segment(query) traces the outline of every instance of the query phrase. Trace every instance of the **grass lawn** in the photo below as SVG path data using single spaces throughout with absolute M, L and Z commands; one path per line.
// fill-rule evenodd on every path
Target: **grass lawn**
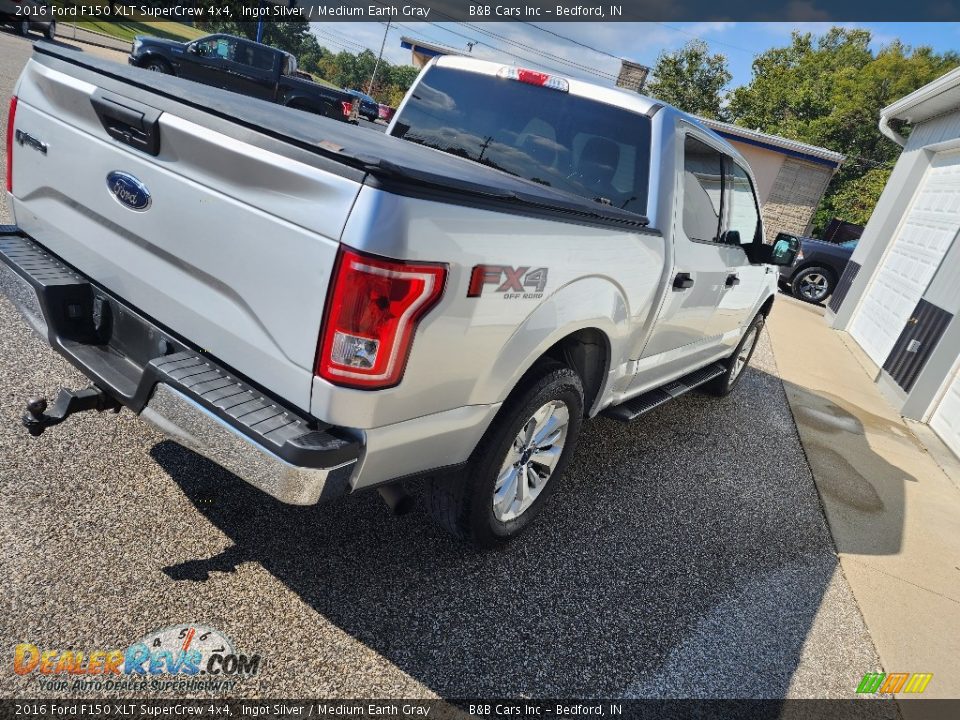
M 80 21 L 76 23 L 78 27 L 105 34 L 123 40 L 132 41 L 135 35 L 145 35 L 180 41 L 189 41 L 202 36 L 208 33 L 183 24 L 171 21 L 146 21 L 125 20 L 121 21 Z

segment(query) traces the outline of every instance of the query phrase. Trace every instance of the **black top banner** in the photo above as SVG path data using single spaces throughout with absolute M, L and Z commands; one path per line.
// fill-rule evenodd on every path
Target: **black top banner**
M 722 21 L 840 22 L 847 21 L 960 21 L 960 0 L 916 0 L 908 3 L 901 0 L 796 0 L 762 3 L 751 0 L 675 0 L 424 0 L 389 2 L 365 0 L 187 0 L 180 2 L 165 0 L 116 0 L 112 4 L 101 0 L 54 0 L 51 7 L 34 9 L 62 20 L 79 19 L 115 20 L 136 19 L 191 21 L 215 20 L 260 21 L 306 20 L 313 22 L 400 21 L 553 22 Z

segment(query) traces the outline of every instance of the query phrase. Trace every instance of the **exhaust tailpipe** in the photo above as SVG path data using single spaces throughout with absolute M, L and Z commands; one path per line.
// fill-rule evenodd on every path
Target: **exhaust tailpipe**
M 397 516 L 405 515 L 413 510 L 415 503 L 415 499 L 397 484 L 390 484 L 378 488 L 378 492 L 393 514 Z

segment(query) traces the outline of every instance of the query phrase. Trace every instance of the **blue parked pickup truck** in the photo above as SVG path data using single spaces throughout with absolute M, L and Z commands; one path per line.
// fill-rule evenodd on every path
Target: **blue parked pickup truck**
M 359 109 L 356 98 L 351 94 L 298 77 L 296 57 L 287 52 L 242 38 L 224 34 L 216 34 L 197 39 L 187 44 L 153 37 L 136 36 L 128 61 L 132 65 L 163 74 L 169 74 L 238 93 L 355 124 Z

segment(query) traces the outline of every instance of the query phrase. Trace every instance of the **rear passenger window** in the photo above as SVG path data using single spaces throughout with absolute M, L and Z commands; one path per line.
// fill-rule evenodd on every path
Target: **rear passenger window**
M 703 241 L 718 241 L 719 237 L 723 189 L 723 154 L 691 136 L 687 136 L 684 146 L 683 198 L 683 229 L 689 239 Z
M 744 245 L 753 243 L 759 236 L 759 213 L 757 203 L 749 176 L 745 170 L 736 163 L 731 161 L 730 190 L 730 208 L 728 216 L 728 228 L 724 238 L 725 242 Z

